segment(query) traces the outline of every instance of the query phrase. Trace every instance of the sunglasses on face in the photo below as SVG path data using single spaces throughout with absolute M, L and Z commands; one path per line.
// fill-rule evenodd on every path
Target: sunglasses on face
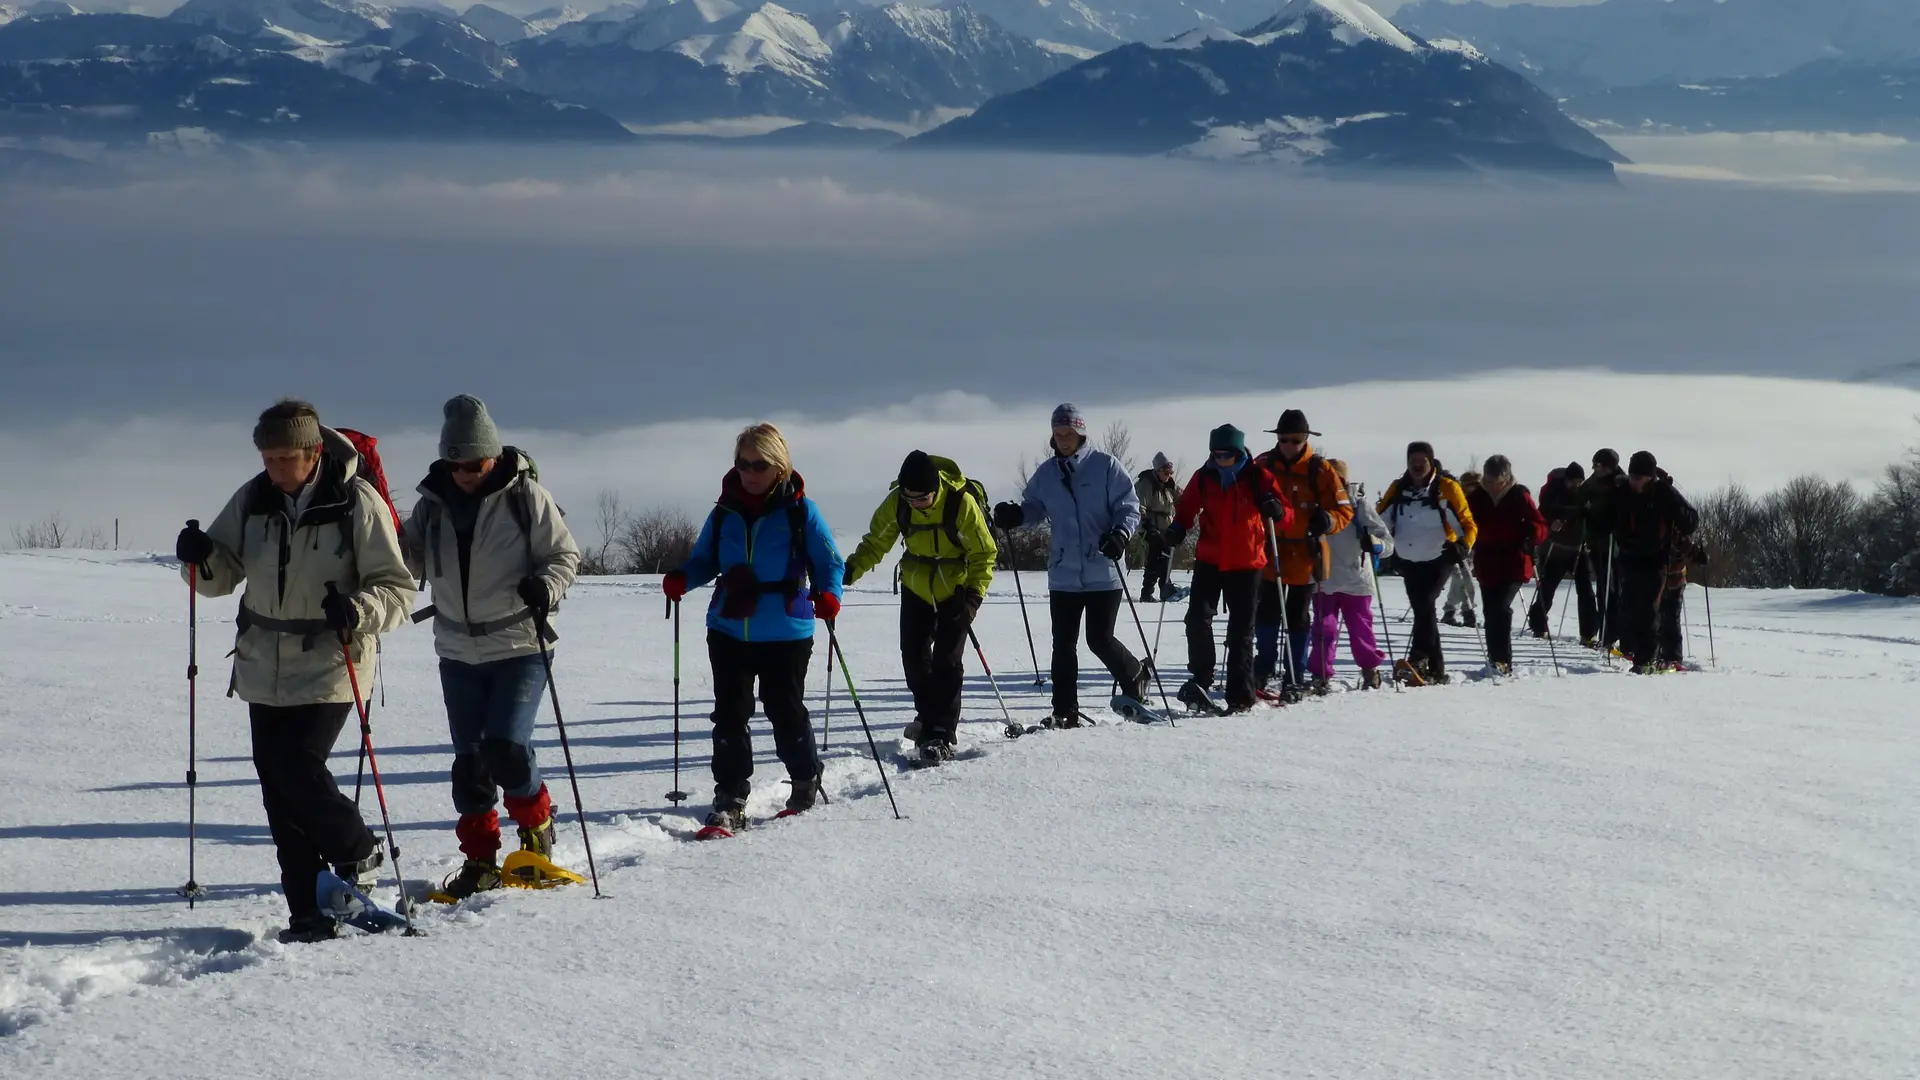
M 909 503 L 915 504 L 930 503 L 934 497 L 932 492 L 919 493 L 909 492 L 903 492 L 904 496 Z
M 757 474 L 766 472 L 773 467 L 771 463 L 765 460 L 750 460 L 737 458 L 735 462 L 735 468 L 742 472 Z
M 1231 461 L 1237 459 L 1239 455 L 1238 451 L 1228 450 L 1215 450 L 1212 455 L 1214 459 L 1222 461 Z
M 1305 445 L 1308 440 L 1306 436 L 1283 436 L 1278 439 L 1280 444 L 1287 445 Z
M 460 474 L 479 474 L 485 469 L 485 460 L 480 461 L 457 461 L 449 462 L 450 471 Z

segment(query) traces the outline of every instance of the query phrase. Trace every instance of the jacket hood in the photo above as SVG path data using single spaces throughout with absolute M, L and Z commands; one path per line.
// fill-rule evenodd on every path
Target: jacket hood
M 767 506 L 783 505 L 786 501 L 797 501 L 805 497 L 804 478 L 795 470 L 785 482 L 770 489 L 765 497 Z M 721 502 L 745 502 L 751 500 L 740 479 L 737 469 L 729 469 L 722 482 Z

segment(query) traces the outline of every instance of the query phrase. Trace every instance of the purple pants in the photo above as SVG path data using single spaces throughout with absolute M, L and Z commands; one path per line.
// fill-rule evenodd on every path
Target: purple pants
M 1356 663 L 1361 669 L 1376 668 L 1382 664 L 1384 655 L 1377 645 L 1373 628 L 1372 596 L 1320 592 L 1314 596 L 1314 631 L 1307 669 L 1317 678 L 1328 679 L 1332 677 L 1341 621 L 1345 620 L 1351 652 Z

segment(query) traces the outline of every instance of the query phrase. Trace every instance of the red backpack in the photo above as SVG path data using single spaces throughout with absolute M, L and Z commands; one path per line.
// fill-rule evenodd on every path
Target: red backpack
M 391 516 L 397 536 L 402 532 L 402 520 L 392 500 L 378 449 L 377 438 L 356 430 L 344 428 L 336 428 L 355 448 L 360 457 L 361 465 L 359 475 L 370 482 L 384 501 Z

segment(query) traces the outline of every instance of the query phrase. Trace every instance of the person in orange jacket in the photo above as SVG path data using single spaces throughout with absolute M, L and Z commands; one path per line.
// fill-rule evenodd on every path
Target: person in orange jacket
M 1277 568 L 1270 566 L 1261 587 L 1256 620 L 1257 653 L 1255 664 L 1255 685 L 1264 689 L 1272 678 L 1278 659 L 1278 638 L 1283 619 L 1288 632 L 1290 668 L 1282 697 L 1297 699 L 1304 693 L 1312 624 L 1311 607 L 1318 582 L 1327 578 L 1330 567 L 1326 538 L 1349 527 L 1355 514 L 1344 483 L 1326 460 L 1312 450 L 1308 437 L 1317 437 L 1302 410 L 1288 409 L 1270 432 L 1278 437 L 1274 448 L 1257 459 L 1257 465 L 1271 473 L 1294 513 L 1292 522 L 1275 528 L 1279 559 Z
M 1214 681 L 1216 654 L 1212 625 L 1222 598 L 1228 610 L 1226 699 L 1229 712 L 1245 712 L 1258 700 L 1253 675 L 1253 631 L 1257 593 L 1268 558 L 1268 522 L 1285 529 L 1295 517 L 1270 472 L 1251 467 L 1242 431 L 1226 424 L 1209 433 L 1209 464 L 1194 472 L 1178 501 L 1166 543 L 1175 548 L 1197 521 L 1200 532 L 1186 624 L 1190 677 L 1178 692 L 1181 702 L 1198 711 L 1216 711 L 1208 692 Z

